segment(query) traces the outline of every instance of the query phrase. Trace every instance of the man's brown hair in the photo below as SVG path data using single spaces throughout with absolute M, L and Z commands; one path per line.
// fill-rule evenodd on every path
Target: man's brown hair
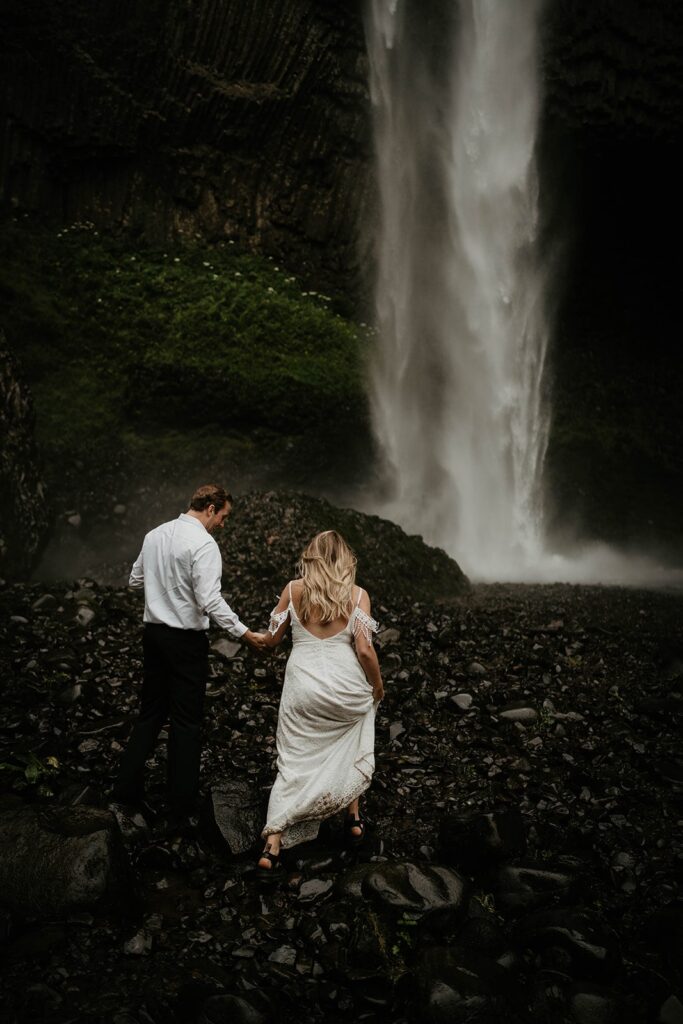
M 233 503 L 232 495 L 223 488 L 212 484 L 208 484 L 199 487 L 194 493 L 190 501 L 190 509 L 197 511 L 203 511 L 211 505 L 215 505 L 215 511 L 217 512 L 222 510 L 226 503 Z

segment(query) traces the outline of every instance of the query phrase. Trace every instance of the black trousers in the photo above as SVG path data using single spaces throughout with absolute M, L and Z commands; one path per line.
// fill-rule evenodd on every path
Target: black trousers
M 139 715 L 121 759 L 118 777 L 113 790 L 113 799 L 133 803 L 143 799 L 145 762 L 155 747 L 159 733 L 166 721 L 170 722 L 167 766 L 169 801 L 180 814 L 193 811 L 198 793 L 204 697 L 208 675 L 209 636 L 203 631 L 177 629 L 164 625 L 147 623 L 144 628 L 143 640 L 144 674 Z

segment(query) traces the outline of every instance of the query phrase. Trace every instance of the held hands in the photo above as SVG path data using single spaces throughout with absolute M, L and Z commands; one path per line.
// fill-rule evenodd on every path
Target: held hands
M 242 638 L 252 649 L 260 651 L 266 650 L 266 639 L 265 634 L 260 633 L 256 633 L 250 630 L 248 630 L 244 633 Z

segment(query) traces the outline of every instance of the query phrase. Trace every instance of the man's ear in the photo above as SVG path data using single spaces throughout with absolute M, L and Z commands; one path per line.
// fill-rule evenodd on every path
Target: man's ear
M 214 504 L 210 504 L 205 510 L 210 516 L 214 516 L 216 511 L 215 509 L 215 505 Z

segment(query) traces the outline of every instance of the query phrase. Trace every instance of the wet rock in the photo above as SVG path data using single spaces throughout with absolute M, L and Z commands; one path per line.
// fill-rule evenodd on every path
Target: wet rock
M 657 910 L 649 916 L 645 924 L 645 934 L 649 942 L 659 953 L 663 961 L 678 969 L 683 962 L 683 900 L 677 900 Z
M 573 872 L 542 863 L 528 863 L 517 865 L 506 865 L 497 870 L 493 880 L 496 905 L 511 912 L 535 909 L 570 897 L 576 878 Z
M 311 879 L 301 884 L 298 893 L 298 897 L 301 902 L 310 903 L 318 900 L 330 893 L 334 884 L 333 880 L 329 879 Z
M 499 710 L 498 717 L 511 722 L 518 722 L 524 724 L 529 724 L 537 720 L 538 712 L 525 701 L 517 701 L 509 703 Z
M 82 694 L 82 687 L 80 683 L 77 683 L 67 687 L 59 693 L 59 701 L 64 704 L 72 704 L 80 698 Z
M 146 956 L 151 953 L 153 944 L 153 936 L 143 929 L 139 931 L 124 943 L 124 952 L 129 955 L 136 956 Z
M 506 948 L 507 940 L 505 933 L 492 913 L 484 912 L 468 917 L 457 931 L 457 944 L 465 949 L 486 955 L 491 958 L 495 958 Z
M 473 873 L 491 864 L 523 855 L 526 850 L 526 838 L 523 817 L 515 808 L 483 814 L 450 815 L 442 819 L 439 830 L 439 845 L 443 859 Z
M 468 693 L 459 693 L 451 697 L 452 704 L 463 711 L 467 711 L 472 707 L 473 701 L 472 695 Z
M 657 1018 L 657 1024 L 683 1024 L 683 1004 L 677 996 L 672 994 L 660 1006 Z
M 534 979 L 530 1007 L 534 1019 L 539 1019 L 550 1024 L 622 1024 L 626 1020 L 631 1019 L 626 1012 L 622 997 L 617 992 L 584 982 L 574 982 L 561 972 L 543 971 Z
M 408 862 L 386 863 L 372 866 L 362 881 L 362 894 L 390 911 L 420 916 L 429 912 L 430 917 L 459 915 L 465 908 L 467 892 L 467 883 L 458 873 L 448 868 L 429 865 L 418 865 Z
M 334 867 L 339 858 L 337 853 L 328 843 L 319 839 L 312 842 L 306 843 L 294 848 L 290 856 L 293 860 L 296 870 L 309 875 L 328 871 Z
M 502 1013 L 508 1007 L 512 985 L 508 972 L 497 964 L 482 957 L 464 955 L 458 950 L 439 947 L 427 949 L 419 958 L 414 973 L 417 991 L 413 1012 L 414 1019 L 432 1024 L 457 1024 L 478 1019 L 490 1019 L 487 1014 Z
M 337 880 L 335 888 L 338 895 L 342 897 L 358 900 L 362 898 L 363 894 L 363 885 L 367 876 L 375 870 L 375 864 L 362 864 L 344 872 Z
M 294 965 L 297 957 L 297 952 L 295 948 L 291 946 L 283 945 L 274 950 L 268 957 L 268 960 L 272 962 L 290 965 Z
M 655 769 L 661 777 L 675 788 L 680 790 L 683 786 L 683 761 L 673 758 L 671 759 L 662 759 L 656 762 Z
M 538 966 L 561 972 L 573 978 L 600 979 L 608 977 L 613 974 L 619 962 L 618 943 L 617 937 L 593 911 L 578 908 L 554 908 L 532 914 L 518 922 L 512 934 L 513 942 L 522 948 L 533 953 Z
M 76 616 L 77 623 L 83 627 L 89 626 L 92 622 L 96 615 L 94 610 L 86 605 L 81 605 L 78 609 Z
M 197 1024 L 265 1024 L 267 1017 L 252 1005 L 247 999 L 236 995 L 226 994 L 228 995 L 214 995 L 204 1001 L 197 1019 Z
M 468 674 L 473 677 L 482 677 L 486 676 L 487 672 L 486 668 L 480 662 L 474 661 L 468 665 L 467 670 Z
M 0 886 L 3 902 L 13 913 L 42 917 L 67 912 L 79 906 L 89 906 L 104 902 L 113 906 L 119 901 L 122 909 L 130 890 L 128 865 L 115 819 L 110 812 L 87 807 L 31 807 L 21 804 L 0 813 Z
M 382 650 L 396 643 L 400 640 L 401 634 L 400 630 L 393 628 L 387 628 L 378 633 L 376 640 L 376 642 Z
M 140 843 L 148 841 L 151 835 L 148 823 L 141 812 L 127 805 L 117 803 L 113 803 L 108 806 L 116 820 L 124 840 L 130 843 Z
M 225 637 L 221 637 L 211 645 L 211 650 L 217 653 L 226 660 L 231 660 L 242 650 L 242 646 L 239 642 L 230 640 Z
M 250 850 L 260 833 L 263 826 L 263 813 L 259 796 L 248 783 L 239 780 L 231 781 L 227 780 L 212 786 L 209 804 L 207 809 L 209 822 L 213 823 L 232 854 L 242 854 Z

